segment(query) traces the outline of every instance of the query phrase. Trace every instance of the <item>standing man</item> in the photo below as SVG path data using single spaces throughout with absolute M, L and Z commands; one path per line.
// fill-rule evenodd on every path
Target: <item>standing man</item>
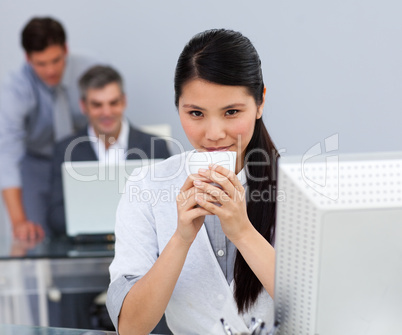
M 5 205 L 11 222 L 14 237 L 24 240 L 35 240 L 44 236 L 47 230 L 46 223 L 47 205 L 49 200 L 51 159 L 55 142 L 71 134 L 86 123 L 86 119 L 79 109 L 79 97 L 77 83 L 79 76 L 95 62 L 85 57 L 68 55 L 65 32 L 61 24 L 52 18 L 32 18 L 22 31 L 22 45 L 25 51 L 26 62 L 18 72 L 11 75 L 2 87 L 0 99 L 0 186 Z
M 62 183 L 61 166 L 64 161 L 98 161 L 111 164 L 128 159 L 162 159 L 170 156 L 166 141 L 162 139 L 143 132 L 129 124 L 124 115 L 126 107 L 126 97 L 124 91 L 122 78 L 116 70 L 108 66 L 94 66 L 83 75 L 79 82 L 81 97 L 80 105 L 83 112 L 89 120 L 89 124 L 76 134 L 65 139 L 56 145 L 53 160 L 51 195 L 49 214 L 49 226 L 53 235 L 65 235 L 66 229 Z M 89 200 L 96 201 L 96 199 Z

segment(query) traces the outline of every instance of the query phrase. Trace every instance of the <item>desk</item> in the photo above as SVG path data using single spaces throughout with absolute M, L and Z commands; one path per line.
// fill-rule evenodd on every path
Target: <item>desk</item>
M 5 335 L 110 335 L 117 334 L 114 332 L 96 331 L 82 330 L 78 329 L 58 328 L 45 327 L 25 326 L 18 325 L 0 324 L 0 334 Z
M 54 302 L 59 301 L 62 295 L 67 293 L 100 292 L 108 288 L 109 282 L 109 275 L 108 268 L 114 254 L 113 245 L 103 244 L 80 245 L 74 244 L 66 239 L 44 241 L 35 245 L 19 242 L 7 245 L 8 241 L 4 240 L 0 236 L 0 323 L 7 323 L 45 326 L 49 326 L 49 301 Z

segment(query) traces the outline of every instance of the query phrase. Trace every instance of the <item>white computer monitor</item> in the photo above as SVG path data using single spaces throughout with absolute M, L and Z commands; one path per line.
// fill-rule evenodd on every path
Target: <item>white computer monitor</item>
M 275 299 L 275 320 L 279 325 L 278 334 L 329 335 L 355 335 L 402 334 L 402 153 L 373 153 L 369 154 L 348 154 L 324 158 L 288 157 L 279 159 L 278 176 L 277 205 Z

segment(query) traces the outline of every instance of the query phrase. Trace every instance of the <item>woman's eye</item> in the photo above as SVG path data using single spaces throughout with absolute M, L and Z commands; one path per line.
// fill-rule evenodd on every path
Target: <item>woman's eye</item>
M 198 111 L 192 111 L 189 113 L 193 116 L 197 117 L 201 117 L 203 115 L 202 112 Z
M 231 116 L 236 114 L 237 112 L 238 114 L 238 110 L 228 110 L 227 112 L 226 110 L 226 115 L 230 115 Z

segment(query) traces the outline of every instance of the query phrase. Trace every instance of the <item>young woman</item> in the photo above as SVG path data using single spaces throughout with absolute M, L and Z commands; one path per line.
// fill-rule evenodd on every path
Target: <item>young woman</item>
M 117 212 L 115 258 L 110 268 L 111 276 L 107 306 L 112 319 L 120 334 L 149 334 L 165 312 L 168 325 L 174 334 L 222 334 L 221 317 L 236 331 L 247 331 L 252 317 L 260 318 L 270 325 L 273 321 L 274 266 L 275 254 L 272 246 L 275 229 L 275 162 L 278 154 L 262 121 L 265 92 L 259 56 L 250 41 L 240 33 L 229 30 L 208 30 L 193 37 L 181 53 L 175 73 L 175 101 L 183 128 L 194 149 L 198 151 L 237 151 L 236 174 L 220 166 L 213 166 L 199 171 L 197 175 L 188 176 L 183 166 L 188 151 L 172 157 L 156 165 L 153 175 L 144 174 L 141 180 L 128 182 Z M 175 188 L 180 189 L 177 196 L 169 196 Z

